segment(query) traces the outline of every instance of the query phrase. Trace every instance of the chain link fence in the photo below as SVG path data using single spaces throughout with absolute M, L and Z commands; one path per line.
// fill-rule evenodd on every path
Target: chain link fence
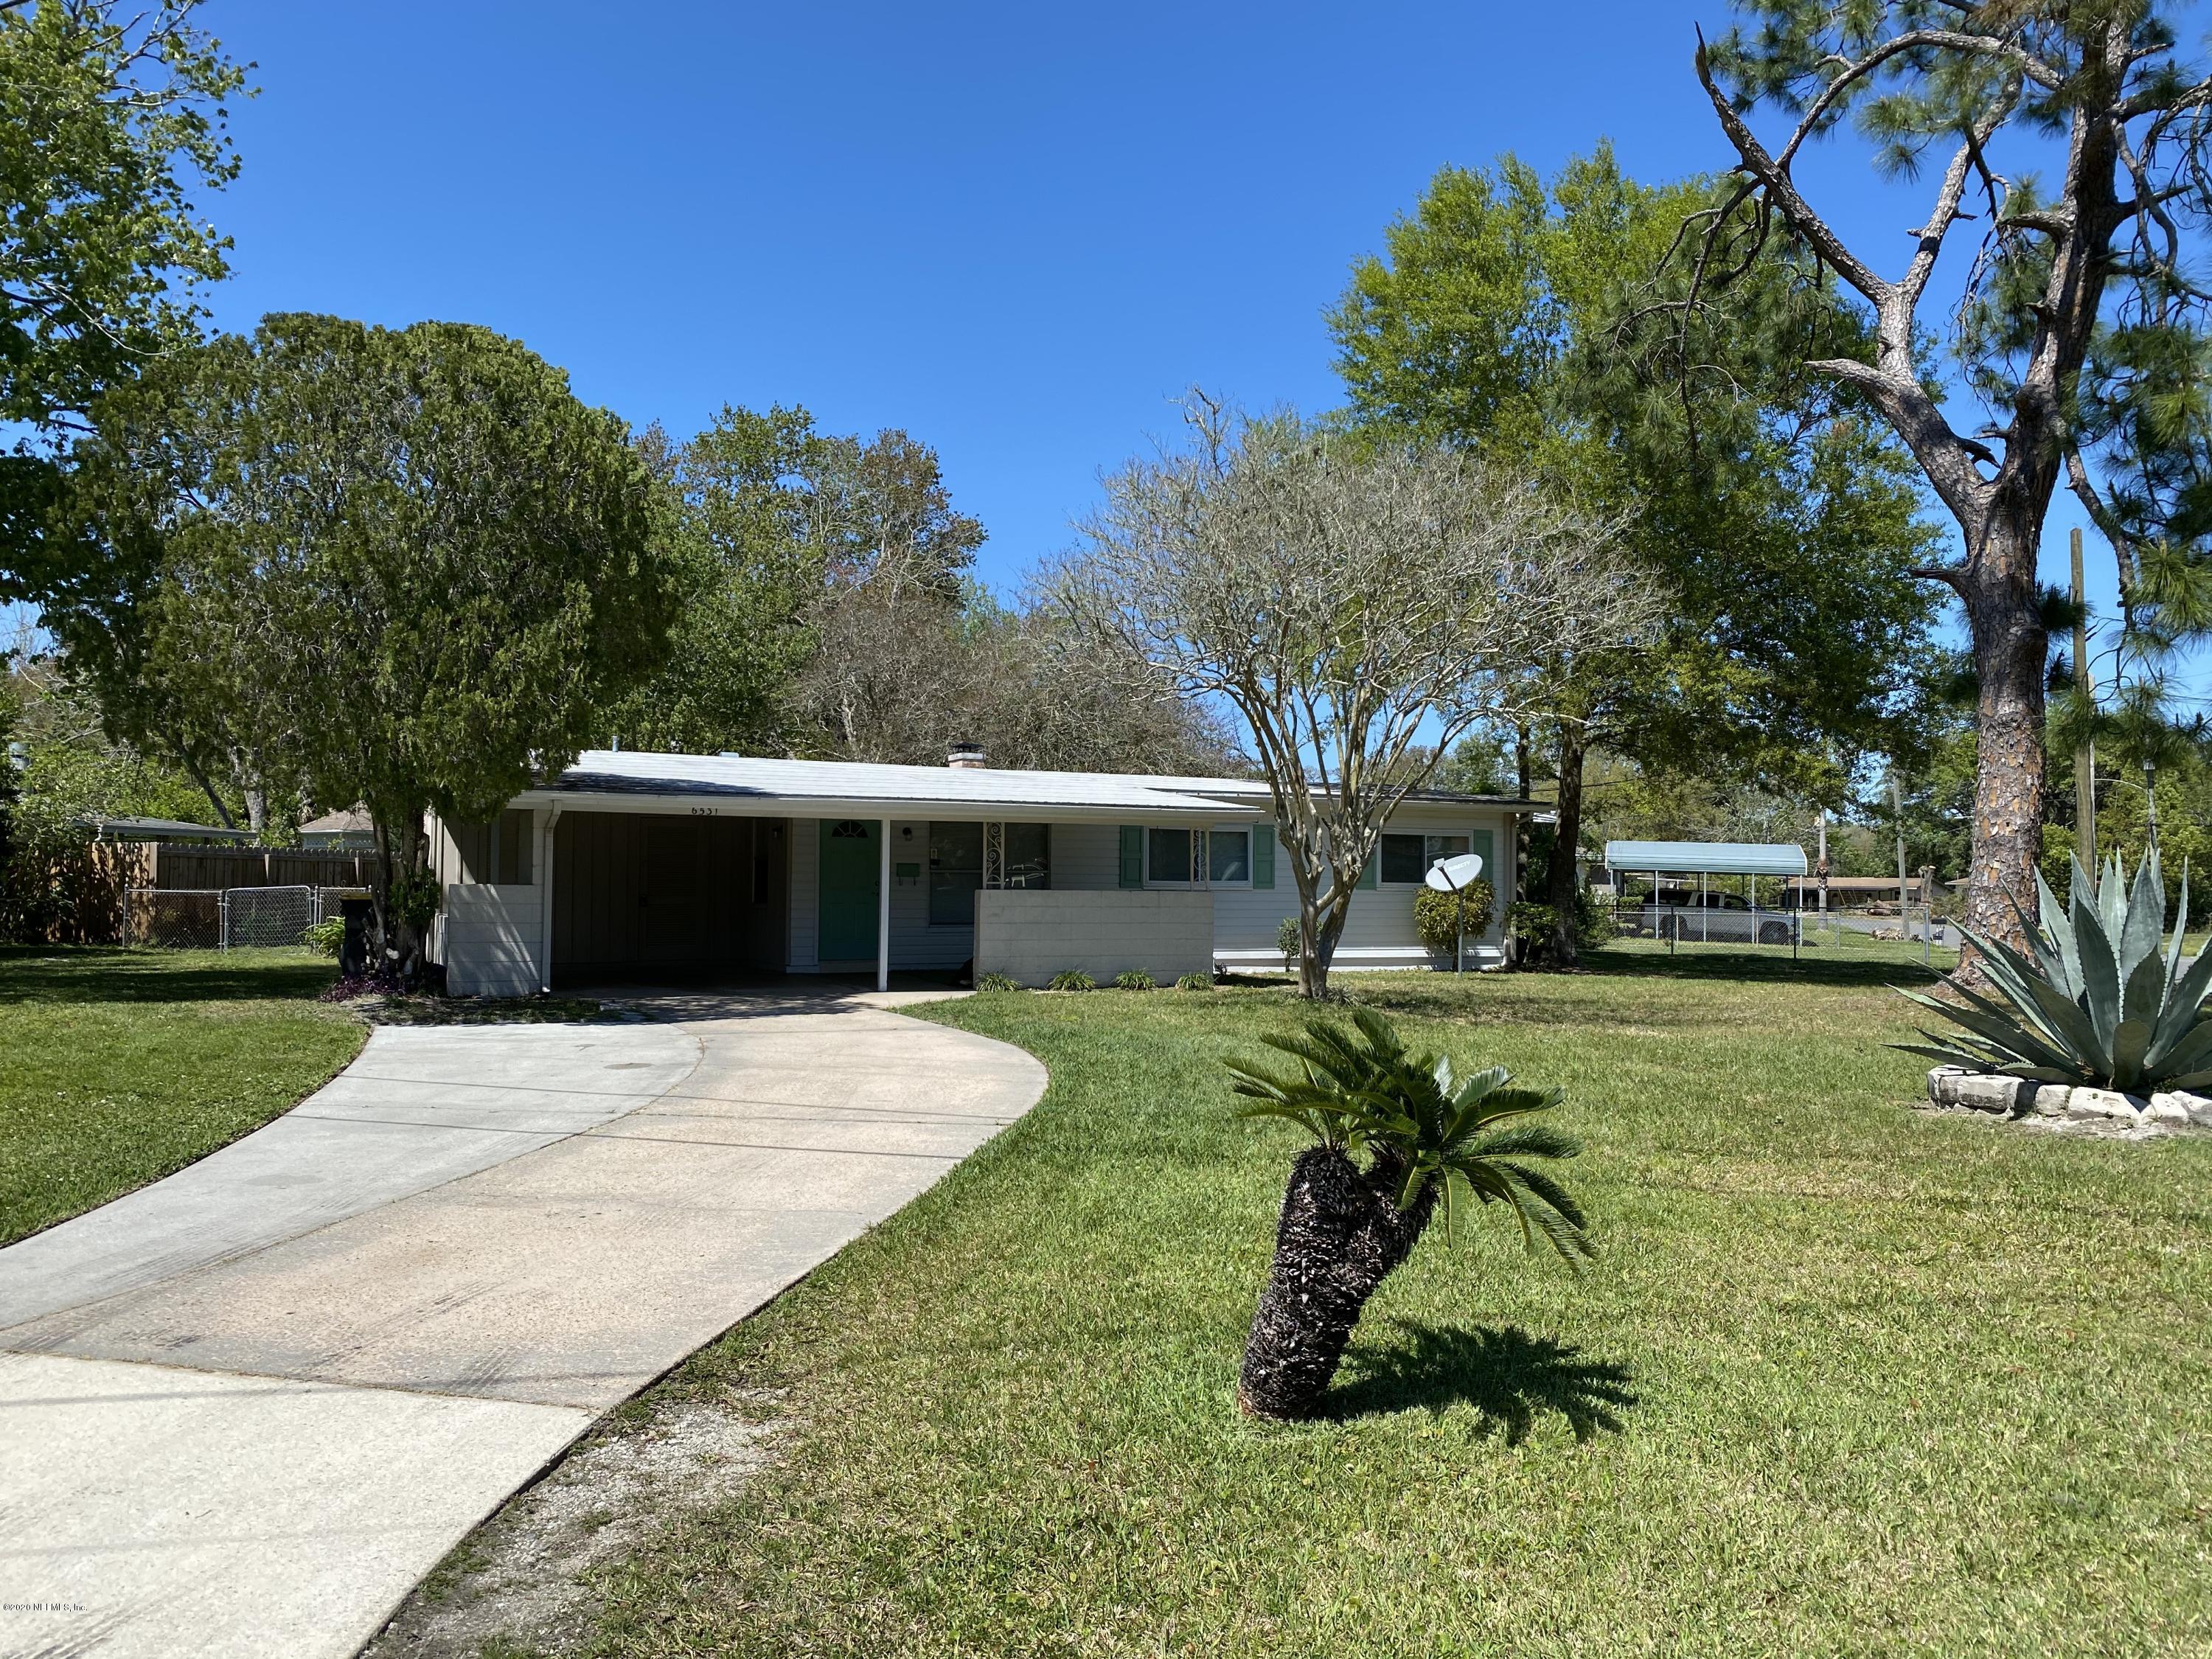
M 336 914 L 342 898 L 358 895 L 361 889 L 275 886 L 191 890 L 133 888 L 125 890 L 122 944 L 149 948 L 217 950 L 301 945 L 308 927 Z
M 1614 909 L 1616 930 L 1623 936 L 1659 939 L 1669 945 L 1705 944 L 1793 949 L 1800 944 L 1801 920 L 1796 912 L 1711 904 L 1627 902 Z
M 1935 951 L 1955 951 L 1960 943 L 1956 927 L 1923 905 L 1879 912 L 1778 909 L 1743 903 L 1660 903 L 1629 899 L 1614 905 L 1612 915 L 1617 936 L 1660 941 L 1670 950 L 1706 945 L 1798 951 L 1813 949 L 1850 949 L 1874 945 L 1900 945 L 1932 968 Z

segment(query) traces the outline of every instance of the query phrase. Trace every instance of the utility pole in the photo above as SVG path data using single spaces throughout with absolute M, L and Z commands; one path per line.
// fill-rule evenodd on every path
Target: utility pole
M 1826 840 L 1828 820 L 1827 810 L 1824 808 L 1820 811 L 1818 819 L 1818 856 L 1816 867 L 1819 886 L 1819 913 L 1820 927 L 1825 934 L 1828 925 L 1830 866 Z
M 2094 880 L 2098 868 L 2096 853 L 2094 749 L 2086 729 L 2075 754 L 2075 791 L 2076 800 L 2076 847 L 2082 867 Z M 2093 706 L 2094 696 L 2088 664 L 2082 533 L 2078 526 L 2070 532 L 2071 583 L 2075 615 L 2073 634 L 2074 680 L 2085 712 Z

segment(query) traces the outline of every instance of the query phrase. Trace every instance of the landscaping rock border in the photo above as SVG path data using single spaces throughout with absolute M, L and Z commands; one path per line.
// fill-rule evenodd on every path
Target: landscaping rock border
M 2212 1128 L 2212 1097 L 2181 1091 L 2161 1091 L 2146 1097 L 2095 1088 L 2039 1082 L 2002 1074 L 1976 1074 L 1955 1066 L 1940 1066 L 1927 1073 L 1928 1099 L 1938 1108 L 1975 1111 L 2011 1120 L 2032 1120 L 2114 1128 L 2172 1130 L 2193 1127 Z

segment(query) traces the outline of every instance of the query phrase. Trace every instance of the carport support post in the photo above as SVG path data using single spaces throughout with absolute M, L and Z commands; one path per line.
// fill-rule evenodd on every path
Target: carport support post
M 890 943 L 891 837 L 892 822 L 887 818 L 881 821 L 879 888 L 878 991 L 887 991 Z

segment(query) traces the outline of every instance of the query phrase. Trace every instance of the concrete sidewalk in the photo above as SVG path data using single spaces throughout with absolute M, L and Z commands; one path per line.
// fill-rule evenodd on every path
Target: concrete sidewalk
M 436 1029 L 382 1034 L 327 1096 L 159 1186 L 1 1254 L 0 1388 L 0 1605 L 54 1604 L 59 1612 L 0 1611 L 0 1653 L 351 1655 L 446 1549 L 593 1420 L 904 1203 L 1039 1097 L 1043 1068 L 1014 1048 L 890 1012 L 886 998 L 816 994 L 652 998 L 669 1024 Z M 424 1141 L 422 1153 L 351 1157 L 352 1137 L 368 1127 Z M 430 1143 L 466 1166 L 432 1176 Z

